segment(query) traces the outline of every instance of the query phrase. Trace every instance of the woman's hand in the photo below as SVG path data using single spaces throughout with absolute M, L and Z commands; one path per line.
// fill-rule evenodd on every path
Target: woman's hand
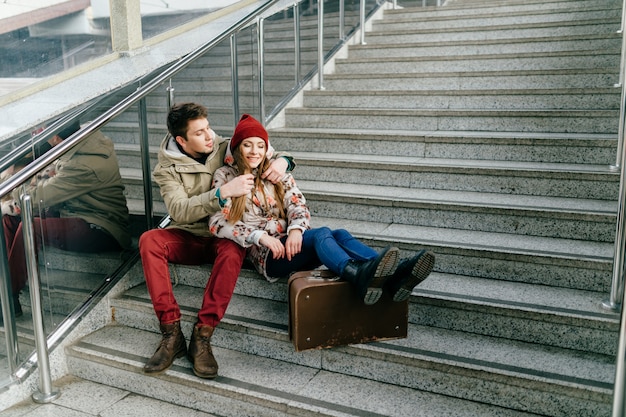
M 286 252 L 287 258 L 290 261 L 292 257 L 301 252 L 302 246 L 302 230 L 293 228 L 295 229 L 290 230 L 288 237 L 285 243 Z
M 271 250 L 274 259 L 279 259 L 285 257 L 285 248 L 280 240 L 274 237 L 270 236 L 265 232 L 259 240 L 259 243 L 267 247 Z

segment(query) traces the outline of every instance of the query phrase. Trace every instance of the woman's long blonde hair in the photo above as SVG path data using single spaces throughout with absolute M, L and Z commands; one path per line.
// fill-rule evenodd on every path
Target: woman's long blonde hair
M 241 220 L 246 209 L 246 205 L 247 195 L 237 197 L 233 197 L 228 220 L 231 224 Z M 263 200 L 262 204 L 269 214 L 269 207 L 267 201 L 261 176 L 270 166 L 271 162 L 265 154 L 263 160 L 256 170 L 254 185 L 254 190 L 260 189 L 263 195 Z M 279 182 L 274 185 L 274 193 L 277 207 L 279 211 L 279 218 L 286 219 L 286 215 L 283 201 L 285 192 L 282 182 Z M 240 174 L 245 172 L 249 168 L 240 151 L 241 143 L 232 152 L 237 169 Z

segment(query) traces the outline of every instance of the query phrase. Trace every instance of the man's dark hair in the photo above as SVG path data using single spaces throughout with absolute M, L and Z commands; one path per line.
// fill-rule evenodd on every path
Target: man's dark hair
M 186 133 L 189 121 L 208 117 L 208 109 L 202 105 L 195 103 L 180 103 L 172 106 L 167 117 L 167 127 L 169 132 L 173 137 L 180 136 L 186 139 Z

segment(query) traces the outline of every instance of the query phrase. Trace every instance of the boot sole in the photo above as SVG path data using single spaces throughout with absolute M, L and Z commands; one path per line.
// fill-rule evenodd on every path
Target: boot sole
M 393 274 L 397 265 L 399 257 L 399 249 L 396 247 L 391 247 L 386 252 L 378 265 L 373 278 L 371 282 L 370 282 L 363 300 L 365 305 L 373 305 L 379 300 L 383 292 L 382 288 L 389 276 Z
M 400 289 L 394 294 L 393 299 L 396 302 L 401 302 L 407 300 L 412 293 L 413 288 L 425 280 L 431 274 L 435 261 L 435 255 L 431 252 L 425 252 L 419 259 L 412 268 L 411 275 L 402 285 Z
M 207 379 L 215 379 L 218 375 L 217 373 L 213 374 L 203 374 L 199 372 L 196 371 L 194 367 L 193 371 L 196 376 L 200 378 Z
M 214 379 L 218 376 L 218 372 L 209 374 L 207 373 L 202 373 L 196 370 L 195 366 L 192 366 L 192 370 L 195 375 L 200 378 L 207 379 Z M 191 355 L 187 355 L 188 358 L 190 362 L 194 365 L 194 360 L 192 356 Z
M 187 355 L 187 353 L 186 349 L 180 351 L 174 355 L 172 362 L 168 364 L 165 368 L 158 370 L 150 370 L 145 368 L 143 369 L 146 374 L 157 375 L 162 373 L 169 369 L 173 363 L 175 359 L 177 359 L 183 357 Z

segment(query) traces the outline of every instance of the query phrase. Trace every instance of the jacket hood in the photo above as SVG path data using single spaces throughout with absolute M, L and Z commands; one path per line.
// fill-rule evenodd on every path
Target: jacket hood
M 196 164 L 198 162 L 180 150 L 173 136 L 168 133 L 161 143 L 158 158 L 159 163 L 165 167 L 167 166 L 176 165 Z M 210 133 L 214 142 L 213 150 L 207 159 L 213 159 L 218 153 L 220 146 L 225 140 L 219 136 L 210 128 Z
M 112 153 L 114 152 L 109 139 L 104 136 L 101 132 L 98 131 L 93 133 L 88 140 L 83 140 L 83 142 L 65 154 L 68 159 L 72 154 L 92 155 L 107 158 L 111 157 Z

